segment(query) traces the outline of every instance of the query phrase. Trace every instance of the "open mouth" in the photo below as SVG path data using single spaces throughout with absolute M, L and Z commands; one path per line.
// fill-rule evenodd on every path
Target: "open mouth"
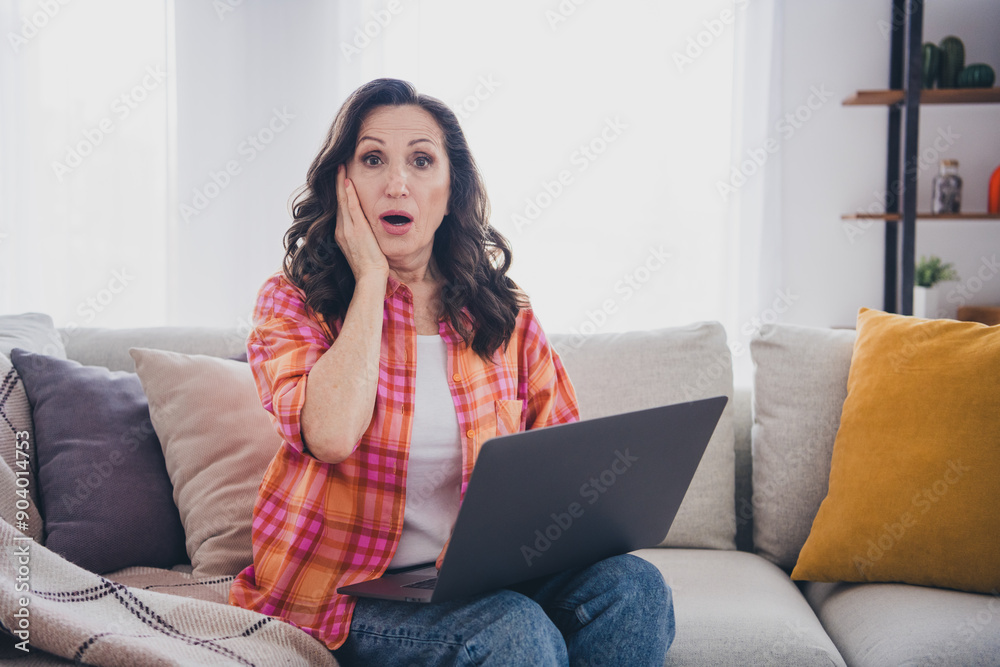
M 401 226 L 413 221 L 410 216 L 403 214 L 390 214 L 388 215 L 383 215 L 382 220 L 395 226 Z

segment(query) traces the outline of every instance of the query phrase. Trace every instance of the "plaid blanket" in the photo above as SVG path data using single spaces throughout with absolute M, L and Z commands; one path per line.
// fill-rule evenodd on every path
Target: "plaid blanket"
M 138 665 L 337 665 L 329 649 L 300 629 L 276 619 L 225 604 L 232 576 L 198 580 L 183 572 L 145 568 L 129 568 L 104 577 L 82 569 L 21 534 L 5 520 L 0 522 L 0 662 L 21 665 L 83 664 L 134 667 Z

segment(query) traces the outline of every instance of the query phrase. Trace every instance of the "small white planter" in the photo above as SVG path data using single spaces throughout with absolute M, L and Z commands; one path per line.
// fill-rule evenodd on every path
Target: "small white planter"
M 954 319 L 957 315 L 957 305 L 948 301 L 947 297 L 954 289 L 954 281 L 942 281 L 928 288 L 919 286 L 914 286 L 913 309 L 913 316 L 931 319 Z

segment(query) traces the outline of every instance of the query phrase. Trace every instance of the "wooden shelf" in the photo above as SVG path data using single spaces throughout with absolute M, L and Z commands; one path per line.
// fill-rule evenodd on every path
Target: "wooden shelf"
M 1000 87 L 987 88 L 933 89 L 920 91 L 920 104 L 991 104 L 1000 103 Z M 859 90 L 852 96 L 844 100 L 842 104 L 846 106 L 857 105 L 893 105 L 902 103 L 904 90 Z
M 946 220 L 969 221 L 991 221 L 995 220 L 1000 221 L 1000 214 L 980 212 L 943 214 L 922 213 L 918 212 L 915 218 L 923 220 Z M 877 213 L 873 214 L 865 213 L 854 213 L 841 215 L 841 220 L 869 220 L 900 221 L 902 218 L 900 214 L 895 214 Z

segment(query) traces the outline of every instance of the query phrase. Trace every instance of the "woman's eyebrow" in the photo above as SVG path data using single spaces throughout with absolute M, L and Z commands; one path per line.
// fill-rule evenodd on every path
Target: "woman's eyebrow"
M 420 138 L 409 141 L 407 145 L 410 146 L 422 142 L 426 142 L 436 146 L 436 142 L 431 139 L 427 138 Z M 374 141 L 380 144 L 385 145 L 384 141 L 380 139 L 366 135 L 358 139 L 359 146 L 363 141 L 367 140 Z
M 419 138 L 411 141 L 406 145 L 411 146 L 417 143 L 424 142 L 430 143 L 436 147 L 436 142 L 431 139 L 427 138 Z

